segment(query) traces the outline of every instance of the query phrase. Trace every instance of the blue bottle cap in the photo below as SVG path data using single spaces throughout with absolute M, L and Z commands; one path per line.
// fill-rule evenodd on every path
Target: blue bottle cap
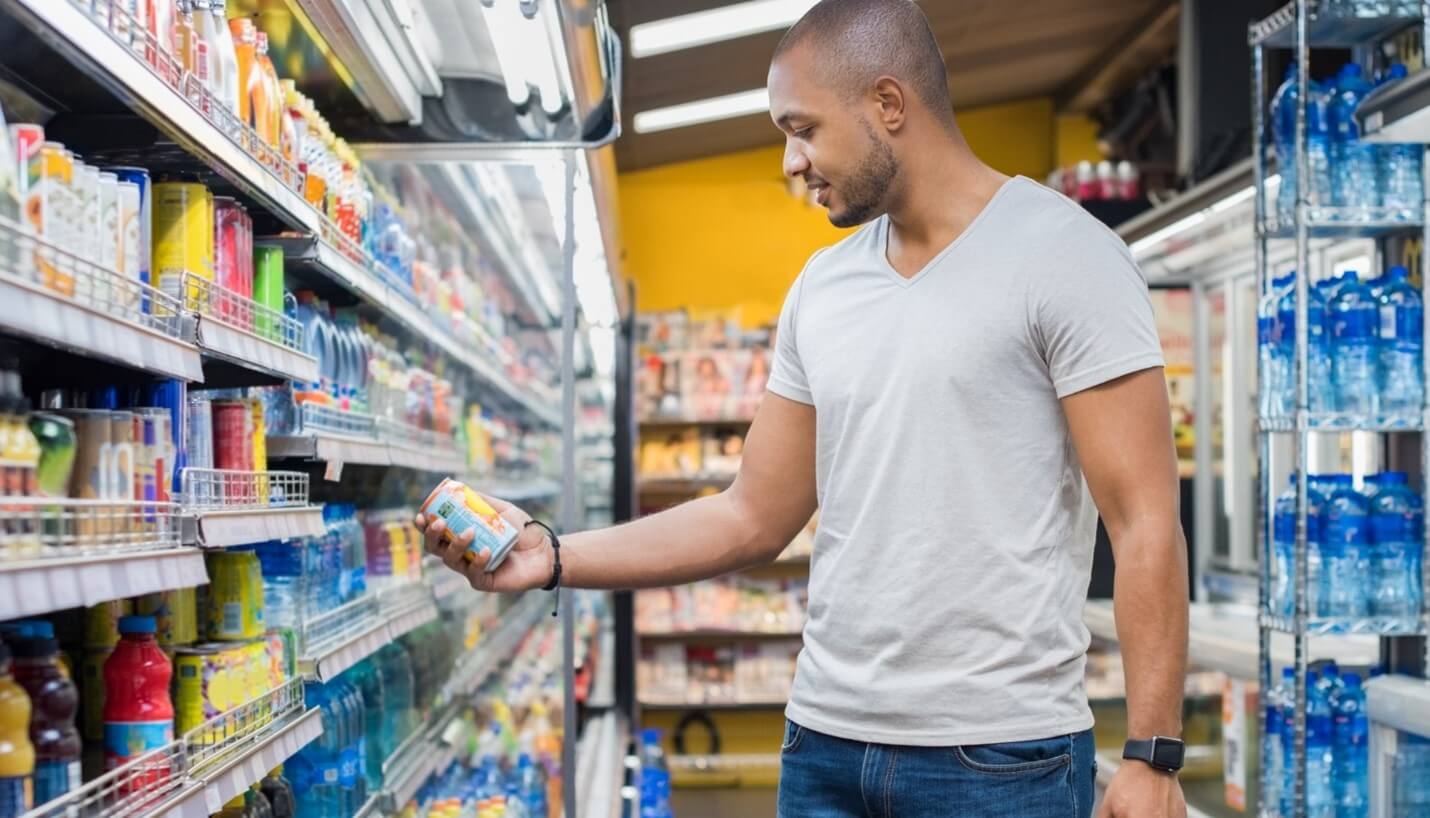
M 659 744 L 663 735 L 663 731 L 658 728 L 646 728 L 642 730 L 642 744 Z
M 1400 471 L 1383 472 L 1376 476 L 1380 485 L 1384 486 L 1403 485 L 1408 485 L 1408 473 Z
M 128 634 L 156 634 L 157 626 L 155 618 L 151 616 L 130 615 L 119 618 L 118 630 L 121 635 Z
M 1388 77 L 1389 80 L 1395 80 L 1404 79 L 1408 74 L 1408 70 L 1404 64 L 1400 63 L 1395 63 L 1389 68 Z
M 1362 683 L 1361 677 L 1355 673 L 1346 673 L 1341 678 L 1347 688 L 1352 689 L 1359 689 Z

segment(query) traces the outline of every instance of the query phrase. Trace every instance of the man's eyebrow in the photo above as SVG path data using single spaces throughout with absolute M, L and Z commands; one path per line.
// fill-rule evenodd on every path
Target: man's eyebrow
M 791 120 L 798 119 L 806 119 L 807 117 L 804 113 L 797 110 L 789 110 L 780 114 L 775 121 L 778 126 L 783 129 L 789 129 Z

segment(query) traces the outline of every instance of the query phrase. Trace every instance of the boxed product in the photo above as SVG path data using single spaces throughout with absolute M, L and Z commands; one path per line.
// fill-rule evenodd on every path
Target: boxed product
M 682 703 L 686 701 L 688 679 L 685 646 L 678 644 L 641 645 L 641 655 L 637 670 L 637 687 L 643 700 L 653 703 Z
M 799 642 L 791 640 L 761 643 L 749 643 L 738 646 L 738 656 L 735 669 L 735 694 L 738 701 L 744 703 L 758 703 L 788 700 L 796 662 L 801 646 Z

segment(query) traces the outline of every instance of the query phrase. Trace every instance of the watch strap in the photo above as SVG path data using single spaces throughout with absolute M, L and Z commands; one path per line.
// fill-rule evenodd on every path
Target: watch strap
M 1177 772 L 1183 767 L 1185 746 L 1181 740 L 1168 737 L 1155 736 L 1147 740 L 1131 739 L 1126 741 L 1122 755 L 1123 759 L 1142 761 L 1155 769 L 1170 772 Z M 1168 757 L 1163 748 L 1172 749 L 1175 760 Z

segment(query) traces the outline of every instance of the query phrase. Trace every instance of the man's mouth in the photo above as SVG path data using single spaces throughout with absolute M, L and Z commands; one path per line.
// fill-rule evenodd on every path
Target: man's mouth
M 808 190 L 814 191 L 817 203 L 821 206 L 828 206 L 829 199 L 831 195 L 831 189 L 827 183 L 817 183 L 811 184 L 807 183 Z

